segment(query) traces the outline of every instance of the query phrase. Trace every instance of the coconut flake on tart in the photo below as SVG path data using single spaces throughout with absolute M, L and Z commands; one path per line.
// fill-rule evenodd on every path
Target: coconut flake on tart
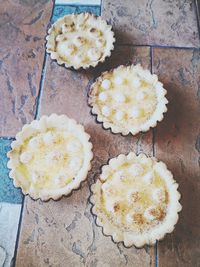
M 102 18 L 89 13 L 81 13 L 79 14 L 70 14 L 58 19 L 51 27 L 48 31 L 46 48 L 47 52 L 50 53 L 51 58 L 57 60 L 57 64 L 64 64 L 67 68 L 72 67 L 75 69 L 83 68 L 87 68 L 91 66 L 95 67 L 99 62 L 103 62 L 107 56 L 111 56 L 111 51 L 114 47 L 113 44 L 115 40 L 113 31 L 111 30 L 111 26 L 106 23 Z
M 150 158 L 143 154 L 136 155 L 132 151 L 127 155 L 121 155 L 110 160 L 108 165 L 102 166 L 102 172 L 95 182 L 91 187 L 92 194 L 90 200 L 93 205 L 92 210 L 93 214 L 97 216 L 96 224 L 103 227 L 103 234 L 112 236 L 115 242 L 123 242 L 126 247 L 132 246 L 141 247 L 145 245 L 153 245 L 158 240 L 162 239 L 166 233 L 172 232 L 178 220 L 178 213 L 182 208 L 179 202 L 180 195 L 177 190 L 178 186 L 171 173 L 163 162 L 158 162 L 156 158 Z
M 139 65 L 124 66 L 120 66 L 110 71 L 105 72 L 91 85 L 88 102 L 92 109 L 92 113 L 97 116 L 97 120 L 103 123 L 105 129 L 111 128 L 112 133 L 122 133 L 124 136 L 130 133 L 134 135 L 141 131 L 144 132 L 157 125 L 157 122 L 163 120 L 163 113 L 167 111 L 166 105 L 168 102 L 165 96 L 167 91 L 163 87 L 162 83 L 158 81 L 157 75 L 151 74 L 149 70 L 145 70 Z
M 16 140 L 11 143 L 12 150 L 8 152 L 8 166 L 11 170 L 9 174 L 13 181 L 14 185 L 21 188 L 24 194 L 28 194 L 34 199 L 40 199 L 45 201 L 51 198 L 55 200 L 63 196 L 71 193 L 73 189 L 79 188 L 81 182 L 86 179 L 87 174 L 91 167 L 91 161 L 93 156 L 92 149 L 92 145 L 89 141 L 90 137 L 84 130 L 82 125 L 77 124 L 75 120 L 69 118 L 65 115 L 59 115 L 53 114 L 49 116 L 42 116 L 40 120 L 35 120 L 23 127 L 21 132 L 16 135 Z

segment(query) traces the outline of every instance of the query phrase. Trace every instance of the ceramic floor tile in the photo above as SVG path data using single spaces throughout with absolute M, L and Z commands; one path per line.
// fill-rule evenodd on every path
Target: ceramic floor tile
M 161 124 L 157 127 L 155 141 L 155 153 L 157 157 L 165 162 L 173 173 L 175 178 L 179 184 L 179 190 L 182 195 L 181 202 L 183 209 L 180 214 L 180 218 L 173 234 L 167 236 L 158 246 L 159 264 L 160 267 L 180 267 L 199 266 L 200 260 L 200 249 L 199 245 L 200 235 L 200 212 L 199 208 L 200 198 L 200 153 L 200 115 L 199 117 L 200 107 L 199 103 L 200 97 L 200 51 L 196 50 L 158 49 L 153 49 L 153 71 L 158 74 L 168 91 L 167 96 L 169 100 L 168 111 L 165 118 Z
M 72 14 L 70 13 L 75 13 L 88 12 L 93 13 L 97 15 L 100 15 L 100 6 L 79 6 L 77 5 L 69 6 L 57 4 L 58 5 L 55 5 L 52 19 L 52 23 L 53 23 L 59 18 L 65 15 Z
M 80 266 L 114 266 L 118 267 L 129 266 L 154 266 L 154 248 L 147 248 L 138 250 L 133 247 L 129 249 L 124 248 L 122 244 L 115 245 L 109 237 L 105 237 L 102 233 L 101 229 L 95 225 L 93 217 L 90 212 L 91 205 L 87 202 L 90 193 L 89 186 L 101 165 L 106 163 L 109 158 L 116 156 L 121 153 L 126 153 L 131 150 L 138 152 L 143 151 L 148 154 L 152 155 L 152 132 L 150 131 L 146 134 L 140 134 L 134 137 L 130 136 L 125 137 L 111 134 L 109 130 L 104 130 L 101 125 L 96 123 L 95 117 L 90 114 L 90 109 L 87 104 L 87 92 L 86 88 L 89 81 L 93 76 L 90 70 L 81 72 L 77 71 L 68 70 L 49 59 L 47 63 L 47 67 L 42 96 L 41 101 L 41 114 L 50 114 L 54 112 L 59 114 L 63 113 L 83 124 L 86 130 L 91 136 L 91 140 L 93 144 L 94 159 L 92 164 L 92 168 L 87 180 L 81 189 L 75 192 L 68 198 L 64 198 L 56 202 L 52 201 L 45 203 L 38 201 L 32 201 L 30 198 L 26 197 L 16 266 L 18 267 L 33 266 L 61 266 L 63 262 L 67 262 L 67 267 Z M 150 67 L 150 49 L 142 47 L 138 48 L 122 47 L 117 48 L 118 53 L 113 54 L 113 66 L 109 60 L 101 69 L 105 69 L 124 62 L 124 57 L 135 62 L 142 62 L 144 67 Z M 124 54 L 119 57 L 119 53 Z M 29 255 L 28 259 L 25 255 Z
M 114 244 L 109 237 L 105 237 L 95 223 L 90 211 L 91 206 L 87 200 L 90 194 L 89 187 L 97 171 L 109 158 L 131 150 L 151 155 L 155 152 L 156 156 L 167 163 L 180 184 L 184 209 L 181 213 L 179 222 L 174 232 L 158 244 L 158 265 L 165 267 L 181 267 L 198 266 L 200 260 L 199 241 L 200 237 L 198 203 L 200 193 L 199 174 L 200 130 L 197 124 L 199 107 L 197 100 L 200 94 L 200 55 L 198 50 L 153 49 L 153 59 L 151 63 L 149 47 L 136 47 L 121 45 L 116 45 L 111 57 L 96 68 L 85 71 L 72 71 L 58 65 L 47 56 L 45 65 L 38 117 L 44 114 L 63 113 L 83 124 L 89 134 L 94 145 L 94 160 L 87 180 L 80 189 L 67 198 L 63 198 L 59 201 L 40 202 L 25 196 L 25 201 L 16 263 L 16 267 L 44 267 L 49 266 L 58 267 L 63 266 L 72 267 L 76 266 L 101 267 L 115 266 L 120 267 L 127 266 L 150 267 L 156 265 L 154 248 L 146 247 L 140 250 L 133 248 L 127 249 L 121 244 Z M 0 136 L 14 136 L 24 123 L 31 121 L 36 113 L 37 99 L 44 56 L 44 39 L 51 14 L 53 2 L 49 0 L 29 1 L 25 0 L 15 1 L 7 0 L 1 8 L 0 23 L 0 79 L 3 90 L 0 90 Z M 158 126 L 153 137 L 152 131 L 134 136 L 124 137 L 112 134 L 95 121 L 95 117 L 90 114 L 90 109 L 87 105 L 87 97 L 88 83 L 102 71 L 130 62 L 139 63 L 150 70 L 152 62 L 154 72 L 156 72 L 168 91 L 169 103 L 169 110 L 165 118 Z M 103 16 L 114 28 L 118 44 L 149 44 L 191 47 L 199 47 L 199 40 L 194 1 L 170 1 L 148 0 L 134 1 L 128 0 L 103 0 Z M 21 205 L 8 203 L 21 203 L 22 197 L 20 191 L 14 188 L 8 176 L 6 153 L 10 148 L 11 139 L 0 139 L 0 189 L 0 226 L 0 266 L 12 266 Z M 56 0 L 53 22 L 59 17 L 74 12 L 83 12 L 88 11 L 100 15 L 99 0 Z M 63 3 L 70 5 L 63 7 Z M 153 148 L 153 139 L 156 143 Z
M 55 202 L 51 201 L 47 203 L 37 201 L 33 201 L 29 198 L 26 198 L 25 203 L 22 227 L 22 232 L 19 243 L 16 267 L 24 267 L 35 266 L 42 267 L 51 266 L 55 267 L 62 266 L 72 267 L 77 266 L 100 267 L 104 266 L 129 267 L 135 266 L 136 267 L 147 267 L 154 266 L 153 252 L 151 248 L 142 249 L 138 250 L 133 247 L 129 249 L 124 248 L 122 244 L 115 245 L 109 237 L 104 236 L 101 229 L 95 225 L 94 220 L 90 212 L 91 207 L 87 201 L 89 194 L 88 185 L 85 183 L 81 189 L 75 192 L 68 198 L 63 198 L 59 201 Z
M 12 139 L 10 139 L 0 138 L 0 202 L 17 203 L 22 203 L 22 195 L 21 190 L 14 187 L 12 179 L 9 178 L 9 171 L 7 167 L 7 165 L 8 159 L 6 155 L 7 153 L 10 149 L 10 145 L 12 141 Z
M 0 138 L 0 266 L 5 267 L 13 266 L 13 261 L 15 245 L 17 234 L 18 227 L 21 208 L 22 198 L 21 190 L 14 187 L 12 181 L 8 176 L 9 171 L 7 168 L 7 162 L 8 160 L 6 154 L 10 149 L 10 145 L 13 139 Z
M 62 4 L 75 5 L 79 5 L 77 6 L 84 5 L 88 5 L 86 6 L 95 5 L 99 5 L 101 4 L 101 0 L 55 0 L 55 4 L 57 5 L 58 4 Z
M 148 0 L 135 1 L 129 0 L 102 0 L 102 14 L 104 18 L 110 22 L 113 26 L 117 36 L 117 43 L 132 44 L 136 45 L 139 44 L 148 45 L 146 44 L 155 45 L 163 45 L 191 47 L 198 47 L 200 46 L 195 5 L 193 0 L 183 1 L 176 0 L 172 1 Z
M 0 266 L 3 267 L 9 267 L 13 266 L 13 260 L 15 247 L 18 228 L 20 213 L 21 209 L 21 205 L 19 204 L 1 203 L 0 201 Z
M 37 99 L 43 62 L 44 56 L 44 38 L 46 33 L 46 29 L 51 13 L 52 5 L 52 1 L 29 1 L 24 0 L 20 1 L 5 1 L 1 8 L 0 23 L 1 24 L 0 31 L 0 80 L 1 84 L 0 97 L 0 126 L 0 136 L 15 136 L 16 132 L 20 130 L 22 125 L 30 121 L 34 118 L 36 109 Z

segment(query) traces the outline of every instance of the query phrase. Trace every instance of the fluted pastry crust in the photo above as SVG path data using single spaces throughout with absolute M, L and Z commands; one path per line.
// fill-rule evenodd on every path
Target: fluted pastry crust
M 113 133 L 122 133 L 124 136 L 130 133 L 134 135 L 141 131 L 144 132 L 157 125 L 157 122 L 163 120 L 163 113 L 167 111 L 166 105 L 168 102 L 165 96 L 167 91 L 163 87 L 162 83 L 158 81 L 158 77 L 154 74 L 152 75 L 149 70 L 145 70 L 139 65 L 124 66 L 120 66 L 110 71 L 104 72 L 91 86 L 89 94 L 89 104 L 92 108 L 92 113 L 97 116 L 97 121 L 102 122 L 105 129 L 110 128 Z
M 61 196 L 70 194 L 73 189 L 77 189 L 82 181 L 86 179 L 88 171 L 91 167 L 91 161 L 93 156 L 92 151 L 92 145 L 89 141 L 90 137 L 84 130 L 82 125 L 77 124 L 75 120 L 69 118 L 65 115 L 59 115 L 53 114 L 49 116 L 42 116 L 40 120 L 35 120 L 23 127 L 21 132 L 16 135 L 16 140 L 12 142 L 11 146 L 12 150 L 8 152 L 9 161 L 8 162 L 8 166 L 11 170 L 9 174 L 12 179 L 15 186 L 21 188 L 24 194 L 28 194 L 34 199 L 40 199 L 45 201 L 51 198 L 55 200 L 61 197 Z
M 111 30 L 111 26 L 106 23 L 102 18 L 89 13 L 81 13 L 79 14 L 70 14 L 58 19 L 52 26 L 48 31 L 46 48 L 47 52 L 50 53 L 51 58 L 57 60 L 57 64 L 64 64 L 67 68 L 72 67 L 75 69 L 83 68 L 85 69 L 91 66 L 95 67 L 99 62 L 103 62 L 107 56 L 110 56 L 111 52 L 114 47 L 113 44 L 115 40 L 113 31 Z
M 182 208 L 179 202 L 180 195 L 177 190 L 178 186 L 171 173 L 163 162 L 158 162 L 156 158 L 150 158 L 143 154 L 136 155 L 132 152 L 127 155 L 121 155 L 110 160 L 108 164 L 102 167 L 102 171 L 96 181 L 91 187 L 92 194 L 90 200 L 93 205 L 92 211 L 97 217 L 96 221 L 97 225 L 102 226 L 104 234 L 112 236 L 115 242 L 123 242 L 126 247 L 132 246 L 141 247 L 146 244 L 153 245 L 158 240 L 162 239 L 166 233 L 172 232 L 178 220 L 178 213 Z

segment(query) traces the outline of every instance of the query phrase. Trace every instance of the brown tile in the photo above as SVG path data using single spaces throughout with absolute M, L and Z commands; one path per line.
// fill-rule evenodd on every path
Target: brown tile
M 36 106 L 36 101 L 38 93 L 44 55 L 44 38 L 46 34 L 46 29 L 51 13 L 52 5 L 52 1 L 30 1 L 22 0 L 20 1 L 5 1 L 0 13 L 0 21 L 1 25 L 0 30 L 0 80 L 1 84 L 0 97 L 0 123 L 1 127 L 0 134 L 2 136 L 14 136 L 20 130 L 22 125 L 30 121 L 34 118 Z
M 154 248 L 138 249 L 133 248 L 127 249 L 120 244 L 114 244 L 109 237 L 103 236 L 101 229 L 95 225 L 93 217 L 90 212 L 91 205 L 88 203 L 89 191 L 89 185 L 102 164 L 107 162 L 108 159 L 121 153 L 126 153 L 131 150 L 136 151 L 144 151 L 149 154 L 152 154 L 152 135 L 151 131 L 145 134 L 141 134 L 134 137 L 129 136 L 125 137 L 111 134 L 108 130 L 104 130 L 101 125 L 96 123 L 94 116 L 90 115 L 90 110 L 87 104 L 87 92 L 86 87 L 89 80 L 92 76 L 91 72 L 80 72 L 68 70 L 59 66 L 54 62 L 48 60 L 46 76 L 42 98 L 41 114 L 50 114 L 54 112 L 66 114 L 84 125 L 88 133 L 90 133 L 93 146 L 94 157 L 92 169 L 87 180 L 81 189 L 73 193 L 71 197 L 62 199 L 56 202 L 51 201 L 47 203 L 43 203 L 39 201 L 35 202 L 26 197 L 24 212 L 17 259 L 17 267 L 30 266 L 62 266 L 65 262 L 67 267 L 74 266 L 117 266 L 121 267 L 126 266 L 153 266 L 154 262 Z M 126 57 L 134 61 L 141 60 L 145 67 L 149 67 L 150 63 L 149 52 L 149 48 L 139 48 L 121 47 L 117 50 Z M 124 63 L 123 58 L 117 54 L 117 58 L 113 55 L 113 65 Z
M 200 248 L 199 244 L 200 236 L 200 212 L 199 208 L 200 198 L 200 170 L 199 165 L 200 159 L 199 155 L 200 149 L 200 118 L 199 114 L 200 108 L 199 104 L 200 92 L 200 52 L 196 50 L 153 49 L 153 71 L 158 74 L 160 78 L 163 82 L 168 92 L 167 96 L 169 100 L 168 111 L 164 120 L 157 128 L 155 148 L 156 156 L 161 160 L 165 161 L 169 168 L 173 173 L 175 178 L 180 185 L 179 189 L 182 195 L 181 202 L 183 206 L 183 210 L 180 214 L 180 218 L 173 234 L 168 235 L 163 241 L 159 243 L 159 266 L 170 267 L 199 266 L 200 260 Z
M 105 62 L 101 64 L 98 65 L 94 70 L 90 70 L 91 77 L 96 76 L 94 77 L 99 76 L 102 71 L 106 71 L 116 67 L 120 65 L 139 64 L 140 64 L 145 68 L 151 69 L 150 68 L 150 49 L 147 49 L 147 47 L 128 46 L 126 45 L 115 45 L 115 47 L 113 51 L 112 52 L 111 57 L 107 58 Z
M 72 196 L 68 198 L 63 198 L 59 201 L 55 202 L 51 201 L 47 203 L 43 203 L 39 201 L 32 201 L 30 198 L 26 197 L 24 210 L 23 225 L 18 252 L 16 267 L 25 267 L 36 266 L 40 267 L 51 266 L 57 267 L 64 266 L 70 267 L 79 266 L 94 266 L 98 267 L 105 266 L 112 266 L 121 267 L 126 266 L 130 267 L 134 265 L 139 267 L 154 266 L 154 262 L 152 258 L 152 249 L 142 249 L 138 250 L 133 247 L 129 249 L 124 248 L 122 244 L 115 245 L 109 237 L 105 237 L 102 233 L 101 229 L 95 225 L 94 220 L 90 212 L 90 205 L 86 202 L 89 195 L 88 185 L 85 183 L 81 190 L 74 192 Z
M 151 0 L 152 1 L 146 0 L 135 1 L 127 0 L 102 0 L 102 16 L 113 25 L 117 38 L 117 42 L 123 44 L 149 44 L 191 47 L 198 47 L 200 46 L 196 14 L 194 1 L 192 0 L 185 1 Z

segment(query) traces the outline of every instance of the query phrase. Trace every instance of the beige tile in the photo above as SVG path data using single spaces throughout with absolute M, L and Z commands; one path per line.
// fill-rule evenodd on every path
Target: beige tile
M 26 197 L 17 260 L 16 267 L 43 266 L 95 266 L 99 267 L 104 266 L 117 266 L 121 267 L 126 266 L 154 266 L 154 248 L 147 248 L 138 250 L 133 247 L 129 249 L 124 248 L 122 244 L 115 245 L 109 237 L 105 237 L 102 233 L 100 228 L 95 225 L 93 217 L 90 212 L 91 205 L 87 202 L 90 193 L 89 186 L 101 165 L 106 163 L 108 159 L 121 153 L 126 153 L 131 150 L 136 151 L 144 151 L 149 154 L 152 154 L 152 135 L 151 131 L 146 134 L 140 134 L 135 137 L 130 136 L 124 137 L 120 135 L 113 135 L 107 130 L 102 129 L 101 124 L 97 124 L 94 117 L 90 113 L 90 109 L 87 105 L 87 92 L 86 87 L 92 75 L 90 71 L 80 72 L 68 70 L 49 60 L 47 64 L 47 69 L 42 100 L 41 114 L 50 114 L 53 112 L 64 113 L 82 123 L 90 134 L 93 145 L 94 158 L 91 170 L 87 180 L 81 189 L 75 192 L 68 198 L 63 198 L 59 201 L 55 202 L 51 201 L 47 203 L 36 202 Z M 149 48 L 137 48 L 121 47 L 115 51 L 119 51 L 119 58 L 117 52 L 113 58 L 113 65 L 125 62 L 121 54 L 124 50 L 124 55 L 131 60 L 136 61 L 142 61 L 144 66 L 149 67 L 150 63 L 149 52 Z M 101 68 L 111 67 L 111 63 L 107 64 Z
M 118 43 L 128 44 L 142 44 L 179 46 L 190 47 L 199 47 L 200 43 L 197 25 L 197 21 L 194 0 L 183 1 L 173 0 L 175 1 L 145 0 L 136 1 L 128 0 L 102 0 L 102 16 L 113 25 L 117 38 Z
M 163 241 L 159 243 L 159 266 L 166 267 L 178 267 L 199 266 L 200 258 L 200 249 L 199 245 L 200 235 L 200 212 L 199 208 L 200 196 L 200 178 L 199 165 L 200 159 L 199 155 L 200 149 L 200 108 L 199 104 L 200 90 L 200 52 L 191 50 L 159 49 L 153 49 L 153 71 L 158 74 L 160 78 L 163 82 L 168 92 L 167 96 L 169 100 L 168 111 L 164 120 L 158 127 L 156 135 L 156 142 L 155 146 L 156 156 L 160 159 L 166 162 L 169 168 L 173 173 L 175 178 L 180 185 L 179 189 L 182 195 L 181 202 L 183 206 L 183 210 L 180 214 L 180 219 L 173 234 L 167 236 Z
M 21 208 L 21 204 L 13 204 L 4 202 L 0 202 L 0 266 L 4 267 L 8 267 L 12 266 L 13 259 L 14 255 L 16 241 L 19 222 Z
M 0 22 L 1 22 L 0 33 L 0 80 L 1 84 L 0 97 L 0 126 L 1 124 L 0 133 L 1 136 L 14 136 L 20 130 L 22 125 L 30 121 L 34 118 L 36 107 L 36 101 L 38 93 L 44 55 L 44 38 L 46 34 L 46 28 L 51 14 L 52 2 L 50 1 L 25 1 L 4 1 L 1 11 Z

